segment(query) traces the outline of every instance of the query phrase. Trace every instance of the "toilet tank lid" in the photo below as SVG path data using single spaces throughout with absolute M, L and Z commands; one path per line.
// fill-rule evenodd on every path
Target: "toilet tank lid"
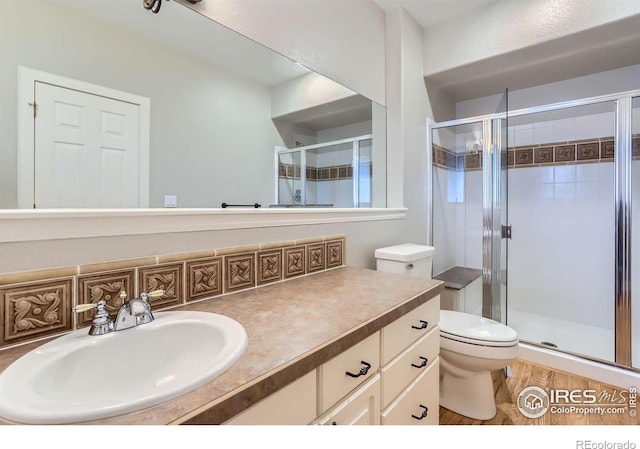
M 407 243 L 398 245 L 375 249 L 375 258 L 403 262 L 409 262 L 418 260 L 435 254 L 435 248 L 431 246 L 422 245 L 410 243 Z

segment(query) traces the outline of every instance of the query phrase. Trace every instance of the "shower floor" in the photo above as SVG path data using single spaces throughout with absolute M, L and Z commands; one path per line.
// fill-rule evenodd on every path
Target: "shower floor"
M 608 329 L 549 317 L 510 309 L 508 313 L 508 325 L 517 331 L 520 340 L 539 344 L 545 342 L 556 345 L 557 349 L 607 361 L 614 361 L 615 350 L 614 335 L 613 329 Z M 639 360 L 638 355 L 640 348 L 635 348 L 634 360 Z

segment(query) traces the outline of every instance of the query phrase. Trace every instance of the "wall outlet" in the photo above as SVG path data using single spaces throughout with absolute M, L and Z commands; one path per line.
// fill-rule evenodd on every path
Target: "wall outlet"
M 173 208 L 177 207 L 177 195 L 165 195 L 164 198 L 164 207 L 167 208 Z

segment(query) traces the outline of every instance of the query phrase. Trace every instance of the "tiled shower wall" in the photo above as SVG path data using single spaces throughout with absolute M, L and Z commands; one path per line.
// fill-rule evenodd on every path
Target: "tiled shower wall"
M 141 292 L 162 289 L 166 291 L 163 297 L 150 299 L 152 310 L 157 311 L 216 297 L 342 266 L 345 259 L 345 238 L 342 234 L 301 240 L 270 243 L 244 247 L 209 249 L 193 253 L 158 256 L 79 266 L 64 267 L 40 271 L 0 274 L 0 350 L 9 347 L 47 337 L 59 335 L 91 324 L 93 312 L 73 313 L 72 306 L 105 300 L 112 317 L 123 303 L 118 294 L 124 290 L 128 298 L 137 297 Z

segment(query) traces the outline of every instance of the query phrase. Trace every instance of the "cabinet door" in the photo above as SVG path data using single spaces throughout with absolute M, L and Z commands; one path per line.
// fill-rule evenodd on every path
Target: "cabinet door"
M 382 424 L 389 425 L 437 425 L 439 422 L 439 356 L 428 369 L 422 374 L 382 412 Z
M 321 413 L 326 411 L 365 381 L 373 376 L 379 369 L 380 340 L 378 331 L 372 335 L 326 362 L 319 368 L 320 372 L 319 395 L 320 399 Z
M 410 383 L 431 366 L 438 356 L 440 335 L 439 334 L 439 327 L 435 326 L 430 332 L 404 351 L 389 363 L 381 369 L 382 383 L 382 407 L 389 405 Z
M 376 375 L 350 395 L 317 420 L 317 424 L 326 425 L 376 425 L 380 424 L 380 377 L 377 373 Z
M 438 295 L 395 321 L 384 327 L 381 332 L 382 346 L 382 364 L 385 365 L 414 342 L 424 335 L 425 335 L 438 324 L 440 313 L 440 296 Z
M 264 425 L 269 424 L 282 425 L 309 424 L 316 416 L 316 391 L 317 378 L 316 369 L 272 394 L 229 420 L 224 424 L 237 425 Z

